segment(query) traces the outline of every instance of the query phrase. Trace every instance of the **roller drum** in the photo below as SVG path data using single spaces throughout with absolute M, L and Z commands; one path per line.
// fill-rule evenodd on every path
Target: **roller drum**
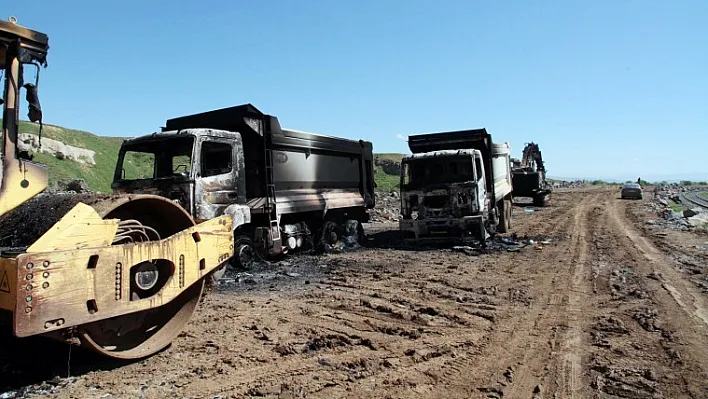
M 113 245 L 128 244 L 132 242 L 163 239 L 195 225 L 194 220 L 182 207 L 162 197 L 149 195 L 131 195 L 127 196 L 86 194 L 43 194 L 32 199 L 0 218 L 0 244 L 8 253 L 8 247 L 20 253 L 37 240 L 75 206 L 81 202 L 92 207 L 104 219 L 117 219 L 121 221 Z M 81 325 L 75 330 L 83 346 L 110 357 L 125 359 L 136 359 L 151 355 L 168 346 L 188 322 L 197 306 L 205 285 L 203 280 L 188 288 L 176 298 L 163 306 Z M 147 270 L 147 274 L 136 279 L 139 286 L 149 289 L 153 270 Z M 55 332 L 50 338 L 66 339 Z

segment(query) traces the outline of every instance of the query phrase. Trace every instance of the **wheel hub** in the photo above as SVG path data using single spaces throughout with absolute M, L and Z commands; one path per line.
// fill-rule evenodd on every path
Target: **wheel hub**
M 241 245 L 238 250 L 238 254 L 241 265 L 245 266 L 250 266 L 253 260 L 254 256 L 254 252 L 253 248 L 249 245 Z
M 155 286 L 157 282 L 159 277 L 159 273 L 156 265 L 150 262 L 145 262 L 138 266 L 136 271 L 134 280 L 138 288 L 142 290 L 147 291 L 151 289 Z

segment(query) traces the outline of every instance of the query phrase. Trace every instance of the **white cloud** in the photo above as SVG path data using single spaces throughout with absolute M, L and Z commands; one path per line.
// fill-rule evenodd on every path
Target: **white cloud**
M 401 134 L 397 134 L 396 137 L 401 140 L 406 141 L 407 141 L 407 136 L 405 136 Z

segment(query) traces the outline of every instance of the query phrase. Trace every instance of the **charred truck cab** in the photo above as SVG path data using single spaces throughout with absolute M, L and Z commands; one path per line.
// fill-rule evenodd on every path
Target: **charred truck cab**
M 417 135 L 409 136 L 409 147 L 413 154 L 402 159 L 401 178 L 401 207 L 402 219 L 399 224 L 405 242 L 412 244 L 431 242 L 461 242 L 484 241 L 497 232 L 507 232 L 511 226 L 511 202 L 510 149 L 508 143 L 494 144 L 485 129 L 474 130 Z
M 249 104 L 167 120 L 163 131 L 125 141 L 120 150 L 112 187 L 115 193 L 149 193 L 168 198 L 178 203 L 198 221 L 211 219 L 224 214 L 232 216 L 235 239 L 235 264 L 247 268 L 257 256 L 266 257 L 285 253 L 314 245 L 337 245 L 349 233 L 357 234 L 357 238 L 363 238 L 362 223 L 368 221 L 367 209 L 374 207 L 373 155 L 371 143 L 283 129 L 275 116 L 264 114 Z

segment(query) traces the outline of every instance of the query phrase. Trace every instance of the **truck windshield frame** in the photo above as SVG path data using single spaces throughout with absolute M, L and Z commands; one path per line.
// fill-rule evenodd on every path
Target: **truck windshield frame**
M 415 189 L 430 186 L 436 186 L 450 184 L 475 183 L 474 162 L 474 157 L 470 155 L 456 155 L 454 156 L 445 156 L 411 159 L 404 161 L 402 167 L 403 169 L 401 185 L 406 189 Z
M 192 162 L 195 158 L 194 151 L 196 140 L 193 136 L 161 138 L 151 140 L 147 140 L 134 143 L 124 144 L 120 151 L 115 180 L 124 181 L 170 179 L 190 180 L 193 176 Z

